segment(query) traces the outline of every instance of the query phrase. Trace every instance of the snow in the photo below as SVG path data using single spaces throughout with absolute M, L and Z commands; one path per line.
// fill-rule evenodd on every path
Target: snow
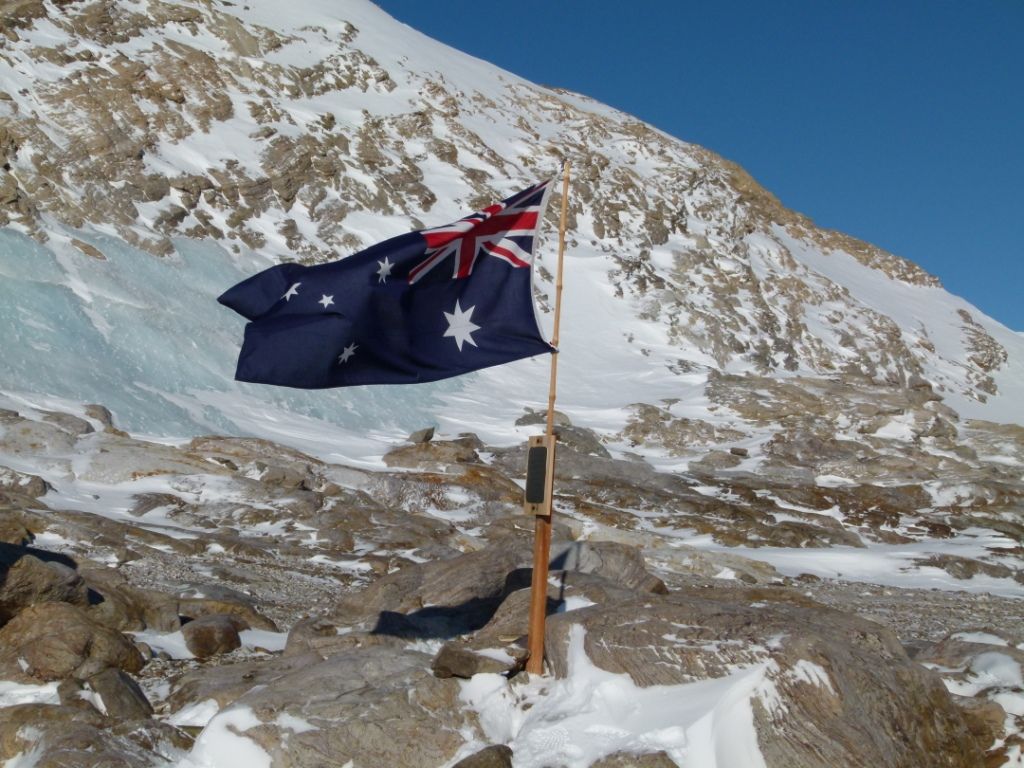
M 637 687 L 628 675 L 607 672 L 592 664 L 584 650 L 585 630 L 577 624 L 571 628 L 567 678 L 563 679 L 536 678 L 525 684 L 512 684 L 499 674 L 480 674 L 462 683 L 461 699 L 476 715 L 489 742 L 506 744 L 513 748 L 515 768 L 583 768 L 604 757 L 620 752 L 636 754 L 664 751 L 677 765 L 695 768 L 765 767 L 754 728 L 751 701 L 765 681 L 765 663 L 740 669 L 726 677 L 672 686 Z M 470 743 L 451 762 L 483 745 Z
M 1024 590 L 1012 577 L 1000 578 L 978 573 L 968 580 L 956 578 L 941 568 L 916 564 L 933 555 L 946 555 L 985 560 L 989 555 L 989 549 L 1013 545 L 1008 537 L 990 530 L 969 528 L 950 539 L 928 539 L 895 545 L 867 542 L 864 548 L 838 545 L 826 548 L 734 547 L 720 545 L 707 535 L 687 535 L 679 531 L 678 546 L 689 546 L 700 550 L 732 554 L 768 563 L 784 575 L 793 576 L 808 573 L 819 577 L 914 589 L 935 589 L 981 593 L 1024 599 Z M 664 530 L 660 532 L 672 535 L 672 531 Z
M 271 768 L 271 756 L 255 742 L 244 735 L 247 731 L 262 724 L 250 707 L 238 706 L 219 713 L 212 718 L 197 738 L 189 755 L 182 759 L 177 768 L 223 768 L 227 766 L 246 766 L 246 768 Z
M 927 357 L 926 379 L 938 385 L 946 402 L 965 418 L 976 418 L 1005 423 L 1021 423 L 1024 419 L 1020 409 L 1024 398 L 1024 356 L 1019 335 L 984 314 L 964 300 L 939 287 L 913 285 L 886 277 L 843 252 L 824 253 L 794 238 L 782 226 L 775 225 L 772 234 L 790 253 L 799 264 L 844 289 L 863 307 L 894 320 L 906 337 L 917 333 L 917 329 L 926 329 L 926 338 L 935 348 L 935 353 Z M 970 352 L 960 311 L 967 312 L 983 330 L 1010 352 L 1008 361 L 992 374 L 999 393 L 983 402 L 963 394 L 962 383 Z
M 182 632 L 160 633 L 148 630 L 130 633 L 136 642 L 144 642 L 156 651 L 166 653 L 173 659 L 191 659 L 195 658 L 194 654 L 189 650 Z
M 59 698 L 57 691 L 58 682 L 54 682 L 38 685 L 17 683 L 12 681 L 0 681 L 0 708 L 30 703 L 59 704 Z
M 215 699 L 210 698 L 188 705 L 166 719 L 169 724 L 180 727 L 205 727 L 220 710 L 219 705 Z
M 961 695 L 974 696 L 986 689 L 995 687 L 1018 688 L 1024 687 L 1024 680 L 1020 664 L 1007 654 L 995 651 L 980 653 L 971 659 L 968 669 L 969 682 L 963 683 L 947 680 L 945 685 L 953 692 Z M 1015 714 L 1024 715 L 1024 706 L 1020 712 Z
M 1003 638 L 989 633 L 981 632 L 960 632 L 952 635 L 950 639 L 959 640 L 964 642 L 1002 646 L 1010 646 L 1009 642 Z
M 239 634 L 243 647 L 251 650 L 258 649 L 262 649 L 269 652 L 276 652 L 283 651 L 287 642 L 288 632 L 273 632 L 268 630 L 248 629 L 240 632 Z

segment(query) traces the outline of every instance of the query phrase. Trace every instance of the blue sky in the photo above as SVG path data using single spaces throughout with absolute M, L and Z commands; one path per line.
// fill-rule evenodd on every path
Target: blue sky
M 706 2 L 577 0 L 527 0 L 499 6 L 463 1 L 377 0 L 387 12 L 434 38 L 537 82 L 581 92 L 630 113 L 682 139 L 705 146 L 742 165 L 786 205 L 809 216 L 820 225 L 842 230 L 917 262 L 942 280 L 944 285 L 1015 330 L 1024 330 L 1024 107 L 1024 4 L 1021 0 L 888 0 L 803 0 Z

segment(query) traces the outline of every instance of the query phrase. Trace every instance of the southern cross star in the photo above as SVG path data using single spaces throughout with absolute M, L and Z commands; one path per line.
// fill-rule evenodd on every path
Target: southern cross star
M 449 325 L 443 336 L 454 338 L 461 353 L 464 341 L 477 346 L 471 334 L 481 327 L 471 322 L 471 316 L 476 306 L 471 307 L 463 312 L 457 299 L 453 313 L 443 312 Z
M 293 284 L 283 296 L 282 298 L 289 302 L 292 296 L 297 295 L 299 286 L 301 285 L 301 282 L 296 282 L 298 283 Z
M 389 277 L 394 264 L 390 263 L 388 257 L 385 257 L 385 259 L 378 262 L 379 266 L 378 274 L 379 278 L 378 283 L 386 282 L 387 277 Z
M 325 310 L 326 309 L 335 302 L 333 300 L 333 295 L 330 296 L 326 295 L 322 295 L 322 298 L 316 303 L 322 304 Z
M 338 360 L 339 364 L 345 363 L 353 356 L 355 352 L 358 348 L 356 344 L 353 343 L 345 347 L 341 355 L 339 355 Z

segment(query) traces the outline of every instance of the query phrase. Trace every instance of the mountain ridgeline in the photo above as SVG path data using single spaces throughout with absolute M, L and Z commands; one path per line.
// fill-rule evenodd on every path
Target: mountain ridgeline
M 1022 398 L 1011 396 L 1024 342 L 966 303 L 944 292 L 936 279 L 911 262 L 834 231 L 824 230 L 784 207 L 736 164 L 573 93 L 537 86 L 440 45 L 397 23 L 366 2 L 303 4 L 288 16 L 221 2 L 37 2 L 7 4 L 0 60 L 6 90 L 0 93 L 0 145 L 7 165 L 0 186 L 0 222 L 57 247 L 68 244 L 95 258 L 103 253 L 89 233 L 107 234 L 160 257 L 175 252 L 175 237 L 212 239 L 229 247 L 311 262 L 337 258 L 388 235 L 454 218 L 556 172 L 565 158 L 573 162 L 569 260 L 570 280 L 601 280 L 614 290 L 601 293 L 626 332 L 600 342 L 651 369 L 856 379 L 898 388 L 927 383 L 956 410 L 999 421 L 1019 421 Z M 602 267 L 577 276 L 572 262 L 595 259 Z M 627 329 L 640 321 L 649 343 Z M 994 398 L 1006 407 L 982 408 Z

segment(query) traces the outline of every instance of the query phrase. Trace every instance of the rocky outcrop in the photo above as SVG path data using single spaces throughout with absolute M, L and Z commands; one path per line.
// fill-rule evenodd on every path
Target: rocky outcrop
M 55 558 L 44 561 L 23 548 L 0 544 L 0 626 L 23 609 L 35 604 L 49 602 L 68 603 L 85 608 L 89 603 L 86 584 L 79 574 L 72 568 Z M 45 556 L 49 554 L 37 549 L 36 554 Z
M 31 606 L 23 610 L 0 630 L 0 668 L 4 679 L 60 680 L 67 677 L 88 678 L 111 667 L 133 672 L 141 670 L 144 660 L 134 645 L 121 634 L 93 622 L 86 611 L 67 603 L 49 602 Z
M 547 639 L 548 657 L 556 676 L 568 673 L 569 634 L 574 625 L 585 628 L 585 650 L 593 663 L 604 670 L 627 674 L 640 686 L 667 685 L 727 675 L 733 669 L 763 664 L 765 678 L 752 704 L 759 745 L 768 766 L 876 765 L 973 766 L 980 764 L 986 744 L 975 743 L 962 712 L 953 703 L 940 680 L 910 660 L 892 633 L 879 626 L 844 614 L 827 611 L 797 595 L 777 590 L 702 591 L 675 594 L 645 603 L 583 609 L 549 619 Z
M 377 646 L 333 654 L 328 659 L 274 679 L 238 699 L 232 707 L 222 711 L 207 728 L 210 740 L 232 724 L 237 713 L 251 711 L 256 720 L 243 719 L 244 736 L 260 745 L 271 758 L 271 764 L 283 768 L 341 767 L 348 764 L 407 766 L 441 765 L 453 756 L 464 740 L 460 732 L 464 720 L 457 703 L 458 685 L 454 680 L 441 680 L 430 674 L 428 656 L 404 649 Z M 202 734 L 193 748 L 201 755 L 205 746 Z

